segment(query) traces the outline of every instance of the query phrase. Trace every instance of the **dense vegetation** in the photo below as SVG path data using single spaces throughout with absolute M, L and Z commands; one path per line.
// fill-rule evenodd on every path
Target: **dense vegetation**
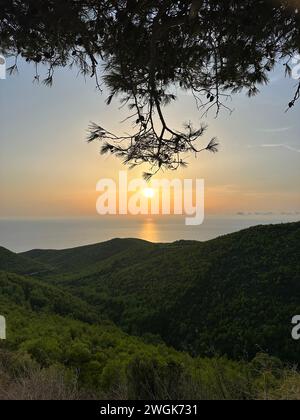
M 0 343 L 0 399 L 165 399 L 219 399 L 289 399 L 300 398 L 300 376 L 295 370 L 283 365 L 279 360 L 260 353 L 251 363 L 234 362 L 224 358 L 192 358 L 188 354 L 180 353 L 161 344 L 147 344 L 147 338 L 143 340 L 126 335 L 110 323 L 102 323 L 91 325 L 66 317 L 61 317 L 47 312 L 39 313 L 26 309 L 21 305 L 12 304 L 2 295 L 0 299 L 0 312 L 6 315 L 8 322 L 8 341 Z
M 0 246 L 0 270 L 21 274 L 25 274 L 32 275 L 45 271 L 49 271 L 49 267 L 27 258 L 19 256 L 8 250 Z
M 100 318 L 92 307 L 83 301 L 67 292 L 52 286 L 45 285 L 34 279 L 26 277 L 19 276 L 15 274 L 0 272 L 0 299 L 4 300 L 10 304 L 18 305 L 30 311 L 54 313 L 63 316 L 68 316 L 87 322 L 91 322 L 99 320 Z
M 300 223 L 253 228 L 205 243 L 183 242 L 155 245 L 135 240 L 116 240 L 105 244 L 65 251 L 33 251 L 22 256 L 53 266 L 52 274 L 44 277 L 44 282 L 57 285 L 67 291 L 92 305 L 98 313 L 113 321 L 130 334 L 139 335 L 150 333 L 158 336 L 168 344 L 195 355 L 210 355 L 215 352 L 236 359 L 248 355 L 251 359 L 259 351 L 266 351 L 286 361 L 300 362 L 299 347 L 291 338 L 291 318 L 300 312 L 300 250 Z M 63 275 L 54 272 L 63 271 Z
M 119 239 L 102 244 L 62 251 L 31 251 L 20 256 L 0 248 L 0 314 L 6 316 L 8 324 L 8 340 L 0 344 L 0 398 L 9 398 L 66 399 L 102 398 L 165 399 L 176 398 L 215 399 L 300 398 L 300 381 L 298 373 L 285 363 L 299 362 L 299 344 L 291 339 L 291 317 L 300 312 L 299 295 L 299 253 L 300 223 L 254 228 L 205 243 L 179 242 L 172 244 L 151 244 L 143 241 Z

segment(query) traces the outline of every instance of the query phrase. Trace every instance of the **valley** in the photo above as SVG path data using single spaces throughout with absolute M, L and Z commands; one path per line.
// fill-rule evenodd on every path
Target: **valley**
M 222 390 L 215 384 L 221 374 L 226 383 L 228 397 L 245 398 L 247 371 L 258 364 L 260 373 L 269 365 L 278 367 L 282 374 L 277 380 L 282 381 L 286 366 L 299 365 L 299 341 L 292 340 L 291 331 L 291 318 L 300 311 L 299 251 L 300 223 L 280 225 L 259 226 L 203 243 L 181 241 L 170 244 L 155 244 L 133 239 L 117 239 L 104 243 L 61 251 L 39 250 L 18 254 L 0 248 L 0 313 L 7 319 L 7 340 L 0 343 L 1 358 L 7 352 L 15 355 L 17 366 L 21 363 L 37 364 L 42 370 L 60 366 L 67 376 L 77 372 L 76 377 L 81 387 L 110 393 L 118 387 L 126 387 L 124 399 L 131 395 L 138 399 L 149 399 L 149 391 L 140 387 L 152 378 L 156 398 L 165 399 L 168 392 L 177 393 L 183 398 L 185 389 L 192 392 L 185 382 L 208 381 L 205 386 L 208 393 L 221 396 Z M 198 400 L 209 396 L 197 394 Z

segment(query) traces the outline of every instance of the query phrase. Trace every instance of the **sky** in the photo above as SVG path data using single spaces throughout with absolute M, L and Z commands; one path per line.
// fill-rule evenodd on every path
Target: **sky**
M 19 66 L 19 74 L 0 81 L 0 121 L 1 131 L 0 154 L 0 217 L 34 218 L 96 216 L 95 204 L 97 199 L 96 184 L 100 178 L 118 178 L 118 172 L 125 169 L 116 158 L 99 156 L 99 144 L 87 144 L 86 139 L 89 122 L 93 121 L 116 133 L 123 133 L 130 130 L 130 126 L 119 123 L 128 115 L 128 111 L 119 109 L 120 105 L 117 100 L 110 106 L 106 105 L 107 92 L 101 94 L 95 89 L 95 80 L 86 80 L 72 69 L 57 70 L 53 87 L 49 88 L 42 85 L 33 84 L 34 68 L 28 64 L 22 62 Z M 215 135 L 221 144 L 220 152 L 215 155 L 204 153 L 196 158 L 189 156 L 189 167 L 174 173 L 166 173 L 159 176 L 174 178 L 204 179 L 206 187 L 206 212 L 213 214 L 230 214 L 254 212 L 294 213 L 300 211 L 300 122 L 299 115 L 300 103 L 287 114 L 285 110 L 293 95 L 296 81 L 285 78 L 283 67 L 279 66 L 271 76 L 271 84 L 261 88 L 261 92 L 257 97 L 250 99 L 244 94 L 235 96 L 228 105 L 234 110 L 231 114 L 224 110 L 217 119 L 213 113 L 203 121 L 191 95 L 179 93 L 178 101 L 166 109 L 167 120 L 175 128 L 180 129 L 184 122 L 191 121 L 196 125 L 201 122 L 206 122 L 209 128 L 203 140 L 204 145 Z M 131 177 L 141 177 L 144 167 L 132 172 Z

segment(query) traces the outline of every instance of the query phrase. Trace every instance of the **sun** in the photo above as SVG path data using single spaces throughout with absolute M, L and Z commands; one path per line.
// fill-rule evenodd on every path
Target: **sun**
M 143 190 L 143 194 L 146 198 L 150 199 L 154 198 L 155 194 L 155 190 L 152 188 L 146 188 Z

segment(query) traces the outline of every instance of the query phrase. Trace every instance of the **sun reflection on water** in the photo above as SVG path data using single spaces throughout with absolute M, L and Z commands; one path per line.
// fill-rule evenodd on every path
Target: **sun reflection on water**
M 158 227 L 154 220 L 150 218 L 144 221 L 141 226 L 140 237 L 140 238 L 150 242 L 160 242 L 159 235 L 160 237 Z

